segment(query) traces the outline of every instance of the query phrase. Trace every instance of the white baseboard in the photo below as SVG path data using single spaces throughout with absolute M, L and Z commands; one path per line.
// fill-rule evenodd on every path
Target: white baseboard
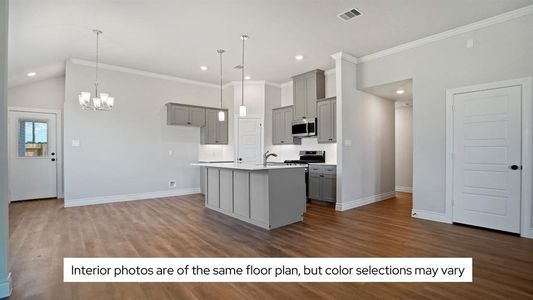
M 0 298 L 8 297 L 10 296 L 12 292 L 11 277 L 11 273 L 9 273 L 7 279 L 3 281 L 0 282 Z
M 413 191 L 412 187 L 396 186 L 395 189 L 398 192 L 412 193 Z
M 395 191 L 390 191 L 392 192 L 388 192 L 359 199 L 347 202 L 339 203 L 336 204 L 336 210 L 339 211 L 344 211 L 358 207 L 366 205 L 391 198 L 395 197 Z
M 412 217 L 422 219 L 439 222 L 451 224 L 453 222 L 452 221 L 449 217 L 442 213 L 438 213 L 424 210 L 412 209 Z
M 187 189 L 181 189 L 164 191 L 143 193 L 131 194 L 117 195 L 97 197 L 88 198 L 70 199 L 65 199 L 64 204 L 65 207 L 74 207 L 100 204 L 120 202 L 140 200 L 169 197 L 196 194 L 200 193 L 200 188 L 191 188 Z

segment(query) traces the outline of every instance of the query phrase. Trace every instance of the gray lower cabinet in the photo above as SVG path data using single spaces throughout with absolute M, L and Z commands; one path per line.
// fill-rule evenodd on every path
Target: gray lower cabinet
M 228 145 L 228 111 L 225 109 L 226 117 L 224 121 L 218 121 L 218 114 L 219 110 L 213 109 L 205 109 L 205 127 L 201 127 L 201 144 L 207 145 L 209 144 L 224 145 Z
M 167 103 L 167 125 L 178 125 L 193 126 L 200 127 L 205 126 L 206 120 L 206 115 L 205 108 L 174 103 Z
M 334 97 L 332 98 L 322 99 L 317 102 L 317 108 L 318 116 L 317 120 L 318 124 L 318 143 L 336 143 L 336 98 Z
M 316 107 L 318 99 L 325 97 L 325 78 L 324 71 L 320 70 L 314 70 L 309 72 L 302 74 L 293 77 L 293 101 L 294 105 L 293 116 L 293 120 L 312 119 L 317 117 Z
M 287 106 L 285 107 L 277 108 L 272 110 L 272 141 L 273 145 L 277 145 L 300 144 L 302 139 L 292 137 L 292 132 L 293 106 Z
M 308 196 L 310 199 L 330 202 L 336 203 L 336 166 L 330 165 L 317 165 L 309 164 L 308 191 Z

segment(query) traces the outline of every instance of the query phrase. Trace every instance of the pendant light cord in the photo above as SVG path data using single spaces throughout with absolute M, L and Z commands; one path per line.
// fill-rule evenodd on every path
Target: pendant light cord
M 245 58 L 244 54 L 245 48 L 245 43 L 246 37 L 244 34 L 242 37 L 242 60 L 241 79 L 241 105 L 244 106 L 244 77 L 245 69 L 244 58 Z
M 96 63 L 95 82 L 95 97 L 98 97 L 98 78 L 99 72 L 98 74 L 99 68 L 99 37 L 102 32 L 99 30 L 94 30 L 94 31 L 96 34 Z
M 218 51 L 220 58 L 220 107 L 222 110 L 223 102 L 223 77 L 222 79 L 223 74 L 222 67 L 223 67 L 222 60 L 222 55 L 224 52 L 224 50 L 220 49 L 222 50 L 218 50 Z

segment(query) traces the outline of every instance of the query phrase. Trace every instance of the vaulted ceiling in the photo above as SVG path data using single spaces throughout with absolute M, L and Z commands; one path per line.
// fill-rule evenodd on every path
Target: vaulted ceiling
M 64 61 L 68 58 L 94 59 L 95 37 L 91 30 L 95 27 L 104 31 L 101 41 L 101 62 L 196 80 L 215 83 L 218 79 L 218 58 L 216 50 L 220 48 L 226 49 L 224 75 L 226 81 L 239 79 L 240 72 L 232 68 L 240 63 L 241 47 L 240 34 L 245 33 L 251 36 L 247 43 L 246 74 L 254 79 L 281 82 L 286 81 L 293 75 L 315 68 L 327 69 L 334 65 L 329 55 L 342 50 L 357 56 L 364 56 L 387 48 L 533 4 L 531 0 L 326 0 L 78 0 L 11 0 L 10 5 L 9 76 L 10 87 L 64 73 Z M 360 10 L 363 14 L 347 23 L 336 16 L 352 8 Z M 39 74 L 29 79 L 25 74 L 33 70 Z M 294 59 L 299 53 L 305 57 L 301 62 Z M 208 71 L 200 71 L 200 65 L 208 66 Z

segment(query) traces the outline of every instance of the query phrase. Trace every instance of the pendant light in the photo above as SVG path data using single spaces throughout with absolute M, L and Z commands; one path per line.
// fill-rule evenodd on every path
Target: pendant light
M 99 57 L 99 40 L 100 36 L 103 32 L 97 29 L 92 30 L 96 35 L 96 72 L 94 87 L 95 85 L 95 91 L 94 98 L 91 99 L 91 92 L 81 92 L 78 97 L 81 108 L 85 110 L 102 111 L 108 111 L 112 109 L 114 105 L 114 98 L 106 93 L 99 93 L 98 85 Z
M 223 109 L 222 110 L 223 102 L 223 82 L 222 73 L 223 75 L 222 66 L 222 54 L 226 51 L 222 49 L 218 49 L 217 52 L 219 54 L 220 62 L 220 108 L 221 108 L 219 112 L 218 113 L 218 121 L 222 122 L 225 121 L 225 113 Z
M 247 113 L 245 104 L 244 103 L 244 83 L 245 77 L 244 79 L 245 67 L 244 59 L 245 57 L 245 42 L 249 37 L 250 36 L 244 34 L 240 37 L 242 41 L 242 61 L 240 66 L 237 66 L 238 69 L 241 69 L 241 105 L 239 108 L 239 114 L 241 117 L 245 117 Z

